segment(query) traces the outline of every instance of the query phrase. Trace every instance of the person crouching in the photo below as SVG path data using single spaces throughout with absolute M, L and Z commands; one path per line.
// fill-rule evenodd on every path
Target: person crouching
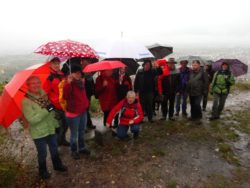
M 22 109 L 24 116 L 27 120 L 29 124 L 29 131 L 37 149 L 38 157 L 39 170 L 39 174 L 42 179 L 46 179 L 50 178 L 50 174 L 47 169 L 46 163 L 47 153 L 47 145 L 48 145 L 53 165 L 55 171 L 67 171 L 67 167 L 63 165 L 58 153 L 57 138 L 55 132 L 56 128 L 59 126 L 58 122 L 55 118 L 55 113 L 46 93 L 41 89 L 41 82 L 39 78 L 35 76 L 32 76 L 27 79 L 26 83 L 29 91 L 25 95 L 25 97 L 22 102 Z
M 107 119 L 106 126 L 110 128 L 112 121 L 117 114 L 120 113 L 119 120 L 119 124 L 117 130 L 117 134 L 118 138 L 123 139 L 129 138 L 127 133 L 129 128 L 133 134 L 134 139 L 138 139 L 140 129 L 140 125 L 144 117 L 142 108 L 140 103 L 138 99 L 136 99 L 136 95 L 134 91 L 128 91 L 126 98 L 120 101 L 111 111 Z

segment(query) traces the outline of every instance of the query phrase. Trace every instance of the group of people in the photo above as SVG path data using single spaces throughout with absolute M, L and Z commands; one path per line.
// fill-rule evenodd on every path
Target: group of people
M 91 115 L 89 108 L 91 101 L 91 97 L 94 96 L 99 100 L 101 108 L 103 112 L 103 125 L 118 130 L 113 134 L 121 139 L 125 139 L 129 138 L 128 132 L 129 128 L 135 140 L 138 138 L 141 124 L 146 115 L 150 123 L 152 122 L 156 106 L 161 106 L 162 114 L 161 120 L 175 120 L 174 115 L 179 116 L 181 110 L 183 116 L 187 116 L 187 100 L 189 96 L 191 107 L 191 119 L 194 120 L 202 118 L 202 111 L 201 102 L 203 98 L 203 111 L 206 107 L 206 102 L 209 90 L 214 94 L 214 100 L 211 120 L 218 119 L 223 108 L 231 86 L 234 84 L 234 78 L 230 71 L 228 63 L 223 64 L 221 70 L 213 74 L 210 68 L 202 68 L 200 61 L 193 61 L 191 69 L 188 66 L 188 61 L 181 61 L 179 70 L 176 67 L 176 61 L 172 58 L 168 60 L 158 60 L 154 63 L 149 60 L 144 60 L 143 68 L 138 70 L 133 83 L 125 68 L 117 70 L 105 70 L 100 72 L 95 80 L 92 73 L 83 73 L 83 70 L 88 64 L 93 63 L 91 59 L 81 58 L 70 58 L 60 70 L 60 59 L 55 57 L 49 62 L 51 72 L 43 86 L 38 76 L 31 76 L 26 82 L 28 90 L 22 103 L 22 108 L 25 120 L 29 123 L 29 128 L 31 136 L 34 141 L 38 153 L 39 175 L 44 179 L 51 177 L 46 165 L 47 149 L 48 144 L 54 169 L 57 171 L 67 171 L 67 167 L 62 162 L 58 153 L 58 146 L 70 146 L 72 159 L 80 159 L 80 155 L 90 155 L 90 151 L 86 146 L 84 137 L 86 128 L 91 129 L 95 129 L 91 119 Z M 70 133 L 70 142 L 66 141 L 66 133 L 69 127 Z
M 171 122 L 175 120 L 174 116 L 178 117 L 181 111 L 183 116 L 188 116 L 187 109 L 187 102 L 189 98 L 191 108 L 190 113 L 190 120 L 197 120 L 202 118 L 202 111 L 206 111 L 207 103 L 209 92 L 214 96 L 212 111 L 212 116 L 208 119 L 212 120 L 219 119 L 231 87 L 235 83 L 235 79 L 231 72 L 228 63 L 223 63 L 220 70 L 216 72 L 213 71 L 211 65 L 202 65 L 199 60 L 194 60 L 189 68 L 189 62 L 186 60 L 180 61 L 180 68 L 176 67 L 177 63 L 174 58 L 170 58 L 168 61 L 164 59 L 158 60 L 152 65 L 150 60 L 144 61 L 143 68 L 138 71 L 136 75 L 134 87 L 135 92 L 137 92 L 144 110 L 144 114 L 147 115 L 149 122 L 153 122 L 153 115 L 155 115 L 155 110 L 159 109 L 159 105 L 161 105 L 162 116 L 161 120 L 166 120 L 167 117 Z

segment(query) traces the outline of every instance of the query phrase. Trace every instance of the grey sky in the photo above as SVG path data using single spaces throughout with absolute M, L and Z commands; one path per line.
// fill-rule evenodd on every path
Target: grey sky
M 108 38 L 119 37 L 121 31 L 123 31 L 125 36 L 139 41 L 145 44 L 149 44 L 157 42 L 164 43 L 179 47 L 185 46 L 204 46 L 202 47 L 221 46 L 250 46 L 250 1 L 246 0 L 174 0 L 93 0 L 24 0 L 8 0 L 1 1 L 0 10 L 0 54 L 15 51 L 31 52 L 41 44 L 52 40 L 71 39 L 94 44 Z

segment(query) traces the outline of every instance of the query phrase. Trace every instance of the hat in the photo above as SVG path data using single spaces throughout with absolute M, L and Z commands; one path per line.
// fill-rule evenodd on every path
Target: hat
M 169 58 L 168 63 L 172 63 L 176 64 L 177 62 L 176 63 L 175 58 Z

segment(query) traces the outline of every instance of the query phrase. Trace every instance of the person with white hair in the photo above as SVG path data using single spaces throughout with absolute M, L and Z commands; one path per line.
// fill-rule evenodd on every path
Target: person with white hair
M 136 97 L 136 95 L 134 91 L 128 91 L 127 94 L 126 98 L 125 98 L 118 103 L 111 111 L 107 119 L 106 126 L 110 128 L 112 121 L 117 114 L 119 114 L 119 124 L 117 130 L 117 134 L 118 138 L 123 139 L 125 139 L 129 137 L 127 133 L 129 128 L 133 134 L 134 139 L 137 139 L 139 135 L 140 127 L 144 117 L 143 112 L 141 105 L 139 101 Z

